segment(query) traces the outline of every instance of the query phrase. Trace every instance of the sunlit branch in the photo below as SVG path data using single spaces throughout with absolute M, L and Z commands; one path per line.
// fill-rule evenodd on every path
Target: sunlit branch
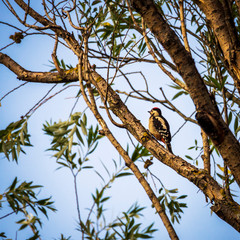
M 190 49 L 187 37 L 186 27 L 184 13 L 184 5 L 183 0 L 179 0 L 180 13 L 181 29 L 184 42 L 185 47 L 188 52 L 190 53 Z
M 211 170 L 210 157 L 210 151 L 209 140 L 207 135 L 201 128 L 201 133 L 203 145 L 203 155 L 201 156 L 203 160 L 204 165 L 204 169 L 209 173 L 207 174 L 211 174 Z
M 64 73 L 60 75 L 59 73 L 53 72 L 34 72 L 26 70 L 7 55 L 0 52 L 0 64 L 4 65 L 9 69 L 16 74 L 18 79 L 29 82 L 53 83 L 57 83 L 74 82 L 78 81 L 77 73 L 74 71 L 68 70 Z
M 91 101 L 91 104 L 89 101 L 86 96 L 83 95 L 89 107 L 95 116 L 102 128 L 105 134 L 116 149 L 123 158 L 125 160 L 126 164 L 132 171 L 146 192 L 154 206 L 157 212 L 161 218 L 168 232 L 171 239 L 173 239 L 177 240 L 179 238 L 178 237 L 174 229 L 165 212 L 160 204 L 160 203 L 157 197 L 152 190 L 150 186 L 143 176 L 138 168 L 131 160 L 127 153 L 118 142 L 114 137 L 108 127 L 101 115 L 99 113 L 96 106 L 93 94 L 89 86 L 88 88 Z M 80 82 L 81 90 L 83 94 L 84 90 L 83 85 L 81 80 Z

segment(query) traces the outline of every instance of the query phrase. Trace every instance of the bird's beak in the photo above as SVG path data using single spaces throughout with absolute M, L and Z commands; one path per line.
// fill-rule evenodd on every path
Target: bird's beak
M 147 112 L 151 113 L 151 111 L 149 111 Z

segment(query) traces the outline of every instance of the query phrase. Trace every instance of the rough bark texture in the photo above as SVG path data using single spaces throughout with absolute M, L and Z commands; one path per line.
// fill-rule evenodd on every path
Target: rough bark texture
M 115 137 L 113 136 L 106 123 L 98 111 L 92 89 L 89 83 L 87 86 L 89 94 L 90 101 L 89 101 L 84 89 L 82 75 L 80 72 L 82 68 L 80 60 L 79 67 L 78 66 L 79 74 L 79 81 L 81 90 L 85 101 L 93 113 L 103 130 L 105 135 L 117 150 L 124 160 L 126 164 L 132 171 L 137 179 L 144 189 L 156 210 L 160 217 L 169 235 L 172 240 L 177 240 L 179 239 L 166 213 L 160 203 L 157 197 L 153 191 L 151 187 L 137 166 L 130 158 L 128 154 L 122 147 Z
M 66 71 L 61 74 L 54 72 L 35 72 L 29 71 L 25 69 L 13 60 L 7 55 L 0 52 L 0 63 L 4 65 L 13 72 L 17 75 L 18 79 L 23 80 L 25 80 L 29 82 L 50 83 L 71 82 L 79 81 L 77 76 L 76 71 L 72 70 Z
M 186 84 L 189 90 L 189 93 L 196 107 L 198 113 L 196 116 L 199 124 L 212 140 L 216 146 L 232 172 L 239 186 L 240 186 L 240 163 L 239 159 L 240 153 L 240 145 L 213 105 L 206 87 L 195 65 L 194 61 L 190 55 L 186 50 L 175 33 L 166 22 L 152 0 L 131 0 L 133 8 L 141 15 L 152 32 L 168 53 L 177 67 L 179 72 Z
M 164 148 L 154 139 L 152 139 L 147 130 L 142 126 L 140 122 L 128 109 L 126 105 L 122 102 L 120 98 L 116 93 L 99 74 L 92 70 L 91 76 L 92 76 L 91 82 L 98 90 L 101 95 L 105 97 L 108 92 L 108 101 L 110 108 L 113 112 L 123 123 L 128 131 L 154 155 L 160 161 L 173 169 L 179 174 L 195 184 L 214 204 L 211 209 L 221 218 L 223 219 L 240 232 L 240 206 L 235 202 L 230 199 L 227 199 L 223 188 L 221 188 L 215 180 L 204 170 L 200 170 L 195 167 L 181 158 L 171 154 Z
M 234 77 L 235 84 L 240 94 L 240 45 L 235 27 L 234 22 L 229 4 L 226 0 L 221 1 L 219 0 L 203 0 L 201 1 L 197 0 L 193 0 L 199 7 L 204 13 L 211 26 L 214 31 L 222 51 L 225 59 L 228 64 L 230 69 L 235 76 Z

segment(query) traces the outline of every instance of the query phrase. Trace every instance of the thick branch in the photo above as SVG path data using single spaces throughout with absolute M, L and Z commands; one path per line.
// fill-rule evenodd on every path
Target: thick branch
M 116 93 L 99 74 L 92 70 L 90 80 L 92 84 L 96 87 L 101 95 L 105 96 L 108 90 L 108 101 L 110 108 L 116 116 L 120 119 L 131 134 L 153 154 L 160 161 L 173 169 L 179 174 L 195 184 L 214 204 L 213 208 L 219 216 L 231 225 L 238 231 L 240 231 L 240 218 L 239 220 L 240 209 L 239 205 L 233 201 L 225 199 L 224 193 L 224 189 L 219 186 L 218 184 L 206 171 L 197 169 L 197 168 L 179 157 L 175 156 L 171 154 L 162 146 L 154 139 L 153 140 L 148 131 L 144 128 L 140 122 L 128 109 Z M 227 212 L 235 210 L 229 215 L 225 215 Z
M 144 19 L 149 28 L 171 57 L 178 69 L 179 74 L 181 75 L 187 86 L 190 95 L 196 107 L 197 113 L 196 117 L 199 124 L 208 135 L 216 146 L 232 172 L 239 186 L 240 186 L 240 164 L 239 160 L 240 152 L 240 147 L 239 143 L 223 120 L 216 109 L 213 105 L 206 87 L 195 65 L 194 61 L 189 53 L 181 43 L 175 32 L 171 29 L 152 0 L 140 1 L 142 0 L 131 0 L 132 5 L 135 9 Z
M 18 79 L 23 80 L 29 82 L 51 83 L 60 83 L 73 82 L 78 81 L 78 79 L 76 71 L 72 70 L 73 71 L 69 70 L 64 72 L 61 75 L 57 72 L 34 72 L 26 70 L 17 63 L 7 55 L 0 52 L 0 64 L 4 65 L 9 69 L 16 74 Z
M 123 149 L 121 145 L 112 134 L 108 127 L 106 123 L 98 111 L 93 94 L 91 87 L 88 85 L 88 89 L 90 97 L 91 102 L 89 101 L 87 97 L 84 89 L 82 75 L 81 70 L 82 68 L 81 61 L 79 61 L 79 81 L 81 89 L 85 102 L 86 102 L 96 118 L 103 129 L 105 135 L 123 158 L 126 164 L 132 171 L 144 189 L 151 201 L 157 212 L 162 220 L 164 225 L 166 228 L 171 239 L 179 240 L 177 239 L 179 239 L 168 217 L 162 207 L 157 197 L 148 183 L 138 168 L 130 158 L 127 152 Z
M 240 93 L 240 44 L 238 38 L 237 32 L 235 27 L 234 22 L 229 5 L 226 1 L 214 0 L 193 0 L 205 14 L 217 38 L 222 50 L 224 57 L 228 64 L 231 70 L 235 77 L 233 77 L 234 81 L 239 93 Z
M 203 155 L 201 156 L 203 160 L 204 165 L 204 169 L 206 170 L 209 175 L 210 175 L 211 171 L 209 170 L 211 170 L 210 159 L 210 149 L 207 135 L 206 134 L 202 129 L 201 132 L 201 133 L 203 145 Z

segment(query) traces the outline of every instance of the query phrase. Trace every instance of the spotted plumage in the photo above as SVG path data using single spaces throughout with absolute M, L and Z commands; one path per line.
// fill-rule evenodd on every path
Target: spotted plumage
M 168 150 L 168 151 L 172 153 L 171 144 L 170 145 L 171 140 L 171 136 L 170 129 L 169 125 L 166 119 L 163 117 L 160 109 L 155 107 L 148 113 L 150 113 L 149 124 L 149 130 L 150 132 L 156 139 L 165 143 L 166 147 Z

